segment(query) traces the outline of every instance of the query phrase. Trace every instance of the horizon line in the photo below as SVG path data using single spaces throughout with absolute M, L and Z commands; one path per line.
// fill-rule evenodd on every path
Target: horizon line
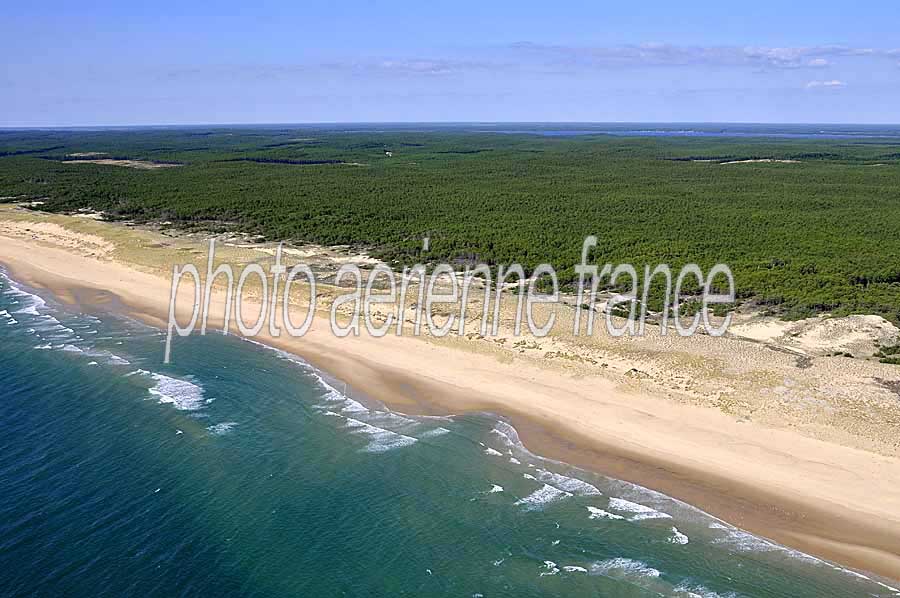
M 778 121 L 761 122 L 755 121 L 572 121 L 475 120 L 471 121 L 460 120 L 410 121 L 351 121 L 255 122 L 185 123 L 123 124 L 59 124 L 37 125 L 0 125 L 0 130 L 6 131 L 25 130 L 119 129 L 158 128 L 156 129 L 201 127 L 212 128 L 243 127 L 291 127 L 367 125 L 392 126 L 437 125 L 447 126 L 460 125 L 558 125 L 695 125 L 712 126 L 729 125 L 752 126 L 857 126 L 868 127 L 876 126 L 891 127 L 900 127 L 900 122 L 812 122 Z

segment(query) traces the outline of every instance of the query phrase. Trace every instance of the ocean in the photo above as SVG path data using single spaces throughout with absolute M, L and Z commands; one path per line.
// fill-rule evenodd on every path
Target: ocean
M 900 597 L 899 589 L 740 531 L 685 504 L 649 490 L 532 455 L 519 442 L 514 429 L 495 415 L 483 413 L 434 418 L 408 416 L 349 397 L 342 385 L 293 356 L 219 333 L 180 339 L 174 364 L 162 365 L 164 336 L 157 330 L 112 313 L 79 313 L 0 275 L 0 596 L 276 596 L 635 597 Z

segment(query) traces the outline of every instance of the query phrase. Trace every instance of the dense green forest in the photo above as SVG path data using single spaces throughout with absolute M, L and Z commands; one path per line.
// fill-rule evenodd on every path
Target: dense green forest
M 40 210 L 100 209 L 112 219 L 170 222 L 181 228 L 217 231 L 236 229 L 270 239 L 360 246 L 396 265 L 447 259 L 461 265 L 477 261 L 492 263 L 554 264 L 563 283 L 571 282 L 584 236 L 594 234 L 600 238 L 594 261 L 642 265 L 698 263 L 705 270 L 719 261 L 732 266 L 740 299 L 761 303 L 789 318 L 816 313 L 879 313 L 897 323 L 900 317 L 900 139 L 819 139 L 551 136 L 401 129 L 347 131 L 313 127 L 237 127 L 87 131 L 0 131 L 0 197 L 45 201 Z M 104 158 L 142 160 L 181 166 L 146 170 L 71 161 L 88 152 L 102 152 Z M 725 164 L 746 159 L 779 159 L 799 162 Z M 430 236 L 431 250 L 422 257 L 421 238 Z

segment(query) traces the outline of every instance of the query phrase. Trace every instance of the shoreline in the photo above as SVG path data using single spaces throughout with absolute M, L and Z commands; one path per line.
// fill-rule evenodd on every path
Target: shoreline
M 260 337 L 254 340 L 296 354 L 321 370 L 393 408 L 417 415 L 442 415 L 472 411 L 488 411 L 509 418 L 530 452 L 662 492 L 756 535 L 842 565 L 900 581 L 900 493 L 900 464 L 896 459 L 764 427 L 754 423 L 738 423 L 719 412 L 628 392 L 601 378 L 578 378 L 524 364 L 508 364 L 413 338 L 334 338 L 320 320 L 304 339 Z M 164 327 L 170 281 L 123 265 L 0 236 L 0 259 L 14 278 L 59 297 L 64 302 L 120 310 L 151 324 Z M 79 278 L 61 276 L 53 270 L 64 262 Z M 172 351 L 177 360 L 177 340 Z

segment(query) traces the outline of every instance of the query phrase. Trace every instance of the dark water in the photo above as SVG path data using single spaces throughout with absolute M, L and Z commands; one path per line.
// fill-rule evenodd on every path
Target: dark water
M 662 495 L 532 456 L 519 445 L 513 429 L 488 414 L 443 418 L 411 418 L 349 400 L 302 361 L 222 335 L 178 339 L 173 366 L 161 365 L 163 339 L 157 331 L 124 319 L 67 312 L 0 278 L 0 596 L 452 596 L 757 597 L 898 596 L 890 587 L 750 536 Z

